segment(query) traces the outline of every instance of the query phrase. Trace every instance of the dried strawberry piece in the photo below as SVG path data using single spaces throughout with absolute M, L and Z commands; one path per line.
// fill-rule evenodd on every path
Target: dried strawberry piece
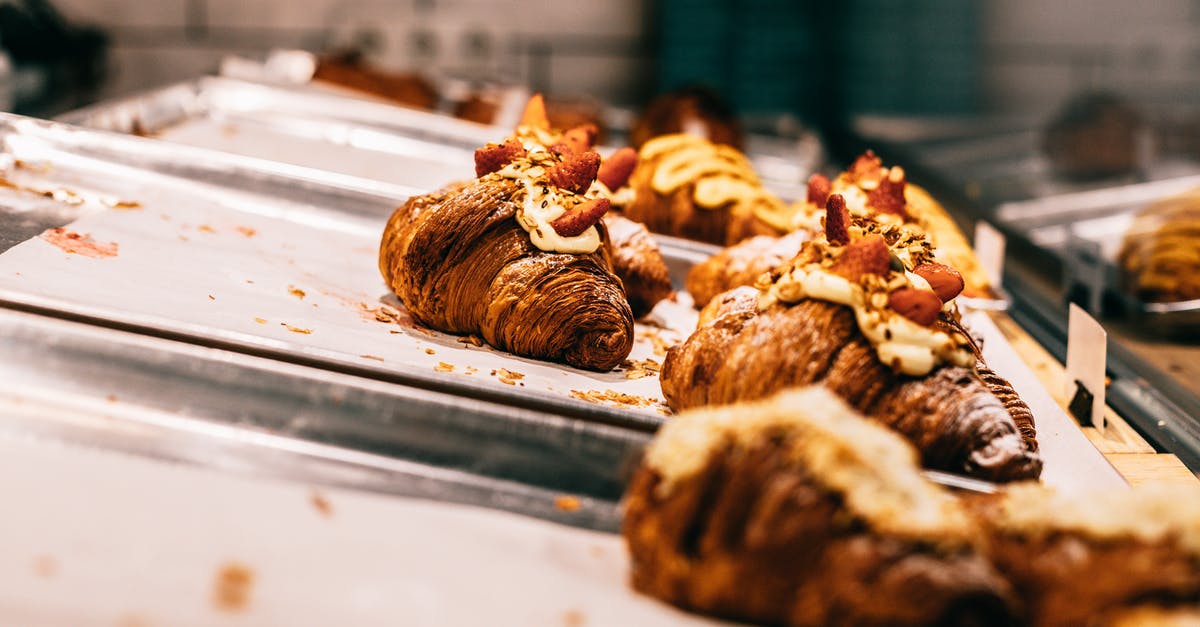
M 834 194 L 829 196 L 825 204 L 826 208 L 825 228 L 826 238 L 831 244 L 845 245 L 851 242 L 848 229 L 851 223 L 850 215 L 843 196 L 839 194 Z
M 886 242 L 883 237 L 877 234 L 872 234 L 853 241 L 846 246 L 831 268 L 834 273 L 852 281 L 858 281 L 863 275 L 870 274 L 886 276 L 890 268 L 890 255 Z
M 548 177 L 551 184 L 565 190 L 580 194 L 585 192 L 596 178 L 599 170 L 601 159 L 599 154 L 594 151 L 588 151 L 584 153 L 568 156 L 565 160 L 551 168 L 548 173 Z
M 545 130 L 550 130 L 550 123 L 547 114 L 544 99 L 541 93 L 535 93 L 528 101 L 525 108 L 520 122 L 520 126 L 525 126 Z
M 592 149 L 598 134 L 598 128 L 593 124 L 588 123 L 571 129 L 567 131 L 563 134 L 562 139 L 556 146 L 563 145 L 571 154 L 578 153 L 582 153 Z
M 832 189 L 831 181 L 823 174 L 818 173 L 813 175 L 808 179 L 806 201 L 819 207 L 825 205 L 830 196 Z
M 882 179 L 882 161 L 873 151 L 869 149 L 858 157 L 847 171 L 846 174 L 850 182 L 860 185 L 864 183 L 872 185 Z
M 526 155 L 526 151 L 522 145 L 514 139 L 510 139 L 501 144 L 489 144 L 476 150 L 474 154 L 476 176 L 480 177 L 498 171 L 515 159 Z
M 938 263 L 924 263 L 913 269 L 913 273 L 925 279 L 941 301 L 946 302 L 956 297 L 964 288 L 964 280 L 960 273 L 953 267 Z
M 889 306 L 900 315 L 922 326 L 930 326 L 937 320 L 941 310 L 942 302 L 935 293 L 925 290 L 921 290 L 905 287 L 889 293 Z
M 609 200 L 605 198 L 595 198 L 584 202 L 569 210 L 549 224 L 560 236 L 571 237 L 579 235 L 598 222 L 605 213 L 609 210 L 611 205 Z
M 627 183 L 638 162 L 638 154 L 633 148 L 625 147 L 616 151 L 603 160 L 598 171 L 598 178 L 610 191 L 616 191 Z
M 904 169 L 898 167 L 894 167 L 889 170 L 888 176 L 879 181 L 878 185 L 867 194 L 867 206 L 880 212 L 894 214 L 907 218 L 908 214 L 905 208 L 905 191 L 906 181 Z

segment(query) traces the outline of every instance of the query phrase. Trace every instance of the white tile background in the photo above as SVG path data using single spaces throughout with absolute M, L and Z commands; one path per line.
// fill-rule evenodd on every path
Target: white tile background
M 113 32 L 116 75 L 109 92 L 122 93 L 212 70 L 225 53 L 257 54 L 274 47 L 322 48 L 367 37 L 380 43 L 379 58 L 389 65 L 487 76 L 502 72 L 518 80 L 540 82 L 535 87 L 569 95 L 587 94 L 618 103 L 634 103 L 655 80 L 650 45 L 655 0 L 514 0 L 509 2 L 464 0 L 54 0 L 70 19 L 102 26 Z M 980 99 L 989 108 L 1004 111 L 1044 112 L 1056 107 L 1070 94 L 1083 87 L 1106 86 L 1150 100 L 1196 101 L 1200 93 L 1200 6 L 1196 0 L 1156 0 L 1150 3 L 1118 0 L 982 0 Z M 433 50 L 418 51 L 416 40 L 434 41 Z M 539 64 L 534 49 L 550 52 L 550 61 Z

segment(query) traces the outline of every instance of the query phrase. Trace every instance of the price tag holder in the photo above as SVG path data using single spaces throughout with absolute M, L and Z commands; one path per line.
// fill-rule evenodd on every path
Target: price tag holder
M 980 220 L 976 224 L 974 236 L 974 249 L 977 256 L 990 284 L 997 287 L 1001 286 L 1005 256 L 1006 240 L 1005 236 L 988 222 Z
M 1103 433 L 1106 426 L 1104 410 L 1105 406 L 1106 350 L 1107 334 L 1101 325 L 1083 309 L 1072 302 L 1069 309 L 1069 321 L 1065 380 L 1063 394 L 1069 401 L 1068 410 L 1082 426 L 1093 426 Z

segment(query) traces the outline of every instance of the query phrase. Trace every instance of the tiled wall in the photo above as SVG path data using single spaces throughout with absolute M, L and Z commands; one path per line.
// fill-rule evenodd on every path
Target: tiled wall
M 117 94 L 213 70 L 226 53 L 255 55 L 276 47 L 324 48 L 339 42 L 374 41 L 383 60 L 398 67 L 422 67 L 480 76 L 502 75 L 561 93 L 592 94 L 613 102 L 631 102 L 651 88 L 657 76 L 652 53 L 660 30 L 655 23 L 660 0 L 521 0 L 491 2 L 478 0 L 52 0 L 72 20 L 100 25 L 113 32 L 115 75 L 109 91 Z M 978 88 L 980 106 L 999 110 L 1041 112 L 1052 109 L 1077 89 L 1098 86 L 1112 87 L 1152 101 L 1196 101 L 1200 91 L 1200 2 L 1189 0 L 1130 1 L 1126 0 L 979 0 Z M 896 28 L 909 28 L 927 49 L 939 34 L 909 20 Z M 895 0 L 862 0 L 851 3 L 856 11 L 895 9 Z

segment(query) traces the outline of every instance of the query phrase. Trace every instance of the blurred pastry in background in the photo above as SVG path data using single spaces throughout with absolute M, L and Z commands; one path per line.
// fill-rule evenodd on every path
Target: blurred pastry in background
M 1200 299 L 1200 188 L 1186 193 L 1156 202 L 1139 213 L 1125 235 L 1118 257 L 1126 289 L 1145 302 L 1173 302 Z
M 621 279 L 634 317 L 639 318 L 648 313 L 660 301 L 674 294 L 668 270 L 657 242 L 644 226 L 613 212 L 608 212 L 602 219 L 608 231 L 608 242 L 612 252 L 611 259 L 614 273 Z
M 1144 166 L 1149 157 L 1150 130 L 1142 115 L 1127 101 L 1113 94 L 1101 92 L 1091 92 L 1078 95 L 1070 100 L 1048 125 L 1043 136 L 1042 149 L 1057 174 L 1067 179 L 1092 179 L 1133 174 Z
M 344 50 L 321 56 L 318 60 L 313 79 L 322 81 L 387 99 L 396 103 L 425 110 L 433 110 L 438 106 L 439 94 L 433 83 L 418 72 L 393 72 L 380 69 L 370 64 L 360 50 Z
M 684 133 L 703 138 L 715 143 L 731 146 L 740 150 L 744 142 L 741 127 L 731 106 L 713 90 L 702 86 L 689 86 L 659 96 L 650 103 L 635 123 L 631 131 L 631 144 L 637 149 L 657 136 Z
M 868 422 L 833 393 L 819 386 L 786 392 L 762 401 L 688 411 L 667 422 L 650 445 L 626 493 L 623 533 L 630 550 L 633 588 L 684 608 L 728 618 L 775 625 L 1005 625 L 1014 623 L 1016 610 L 1011 588 L 984 559 L 976 525 L 955 497 L 921 477 L 912 448 L 889 431 Z

